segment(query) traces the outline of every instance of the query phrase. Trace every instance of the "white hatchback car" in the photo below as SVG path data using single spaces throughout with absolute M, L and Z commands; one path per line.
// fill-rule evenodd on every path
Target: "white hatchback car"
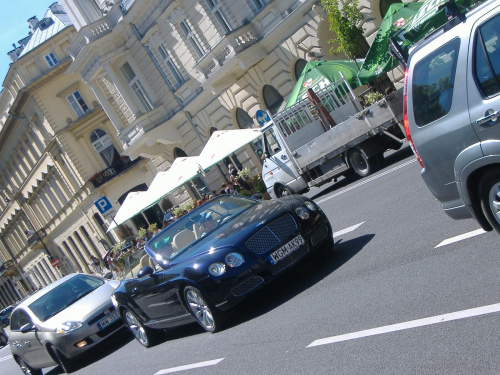
M 91 275 L 81 274 L 72 274 L 62 278 L 37 292 L 18 305 L 11 314 L 9 341 L 13 357 L 25 374 L 42 374 L 41 368 L 59 365 L 67 373 L 72 370 L 74 358 L 78 356 L 108 337 L 121 328 L 123 324 L 111 302 L 111 295 L 119 284 L 119 281 L 105 279 Z

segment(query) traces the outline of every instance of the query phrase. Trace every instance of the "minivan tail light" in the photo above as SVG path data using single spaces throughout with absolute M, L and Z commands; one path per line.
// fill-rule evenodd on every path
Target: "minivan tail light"
M 407 88 L 408 78 L 408 66 L 405 71 L 405 76 L 403 96 L 403 123 L 406 137 L 414 154 L 415 154 L 417 160 L 420 164 L 423 169 L 425 167 L 424 166 L 423 162 L 418 153 L 414 145 L 409 128 L 409 125 L 407 109 L 407 92 L 408 86 Z

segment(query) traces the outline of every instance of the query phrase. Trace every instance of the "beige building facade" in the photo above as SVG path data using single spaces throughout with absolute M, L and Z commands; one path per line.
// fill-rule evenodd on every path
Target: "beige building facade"
M 158 171 L 167 170 L 176 157 L 198 155 L 214 130 L 259 127 L 255 117 L 258 109 L 276 112 L 291 91 L 306 61 L 320 59 L 340 59 L 344 57 L 330 55 L 328 40 L 336 38 L 329 29 L 326 17 L 319 0 L 114 0 L 62 0 L 52 5 L 47 14 L 63 20 L 59 29 L 34 47 L 35 28 L 25 44 L 11 52 L 14 61 L 4 81 L 4 91 L 0 101 L 0 171 L 0 210 L 0 254 L 9 267 L 0 268 L 0 304 L 4 302 L 2 290 L 25 294 L 58 278 L 64 272 L 91 272 L 88 259 L 91 254 L 102 256 L 105 248 L 131 231 L 124 230 L 105 233 L 111 219 L 101 215 L 94 202 L 105 196 L 117 210 L 128 192 L 146 189 Z M 174 204 L 196 197 L 205 186 L 212 190 L 218 190 L 227 177 L 227 162 L 235 162 L 238 168 L 248 167 L 254 175 L 260 173 L 260 160 L 249 145 L 200 179 L 171 194 L 169 203 Z M 358 3 L 365 19 L 363 26 L 368 44 L 372 41 L 388 6 L 395 1 L 365 0 Z M 120 173 L 110 168 L 117 156 L 121 161 Z M 388 76 L 395 81 L 401 78 L 401 72 L 396 70 Z M 129 220 L 125 226 L 135 232 L 138 224 Z M 61 262 L 59 268 L 52 267 L 50 261 L 55 258 Z M 37 231 L 27 238 L 25 230 Z

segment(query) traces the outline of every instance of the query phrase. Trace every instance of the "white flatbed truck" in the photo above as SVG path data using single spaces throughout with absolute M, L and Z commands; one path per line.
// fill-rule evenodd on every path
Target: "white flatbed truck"
M 355 173 L 363 177 L 375 171 L 382 164 L 384 152 L 390 149 L 400 149 L 405 138 L 402 123 L 403 110 L 402 89 L 390 94 L 367 108 L 362 108 L 347 81 L 342 78 L 315 93 L 336 124 L 332 126 L 326 120 L 325 112 L 317 105 L 313 105 L 308 98 L 299 101 L 290 107 L 272 116 L 272 120 L 262 127 L 263 160 L 262 178 L 271 197 L 274 198 L 286 195 L 305 192 L 311 187 L 316 187 L 332 181 L 341 175 Z

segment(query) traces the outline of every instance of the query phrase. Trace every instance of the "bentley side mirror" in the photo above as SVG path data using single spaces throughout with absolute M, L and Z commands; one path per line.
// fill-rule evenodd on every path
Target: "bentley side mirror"
M 137 276 L 138 278 L 142 278 L 147 276 L 151 276 L 154 272 L 153 268 L 149 266 L 144 266 L 138 271 Z

